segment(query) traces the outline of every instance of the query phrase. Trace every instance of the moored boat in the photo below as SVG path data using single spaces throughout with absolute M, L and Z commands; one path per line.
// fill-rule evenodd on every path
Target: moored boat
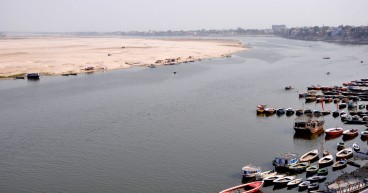
M 306 153 L 300 157 L 299 161 L 302 162 L 312 162 L 318 160 L 318 151 L 319 150 L 316 149 L 312 150 Z
M 339 151 L 345 148 L 345 143 L 343 142 L 338 142 L 337 145 L 337 150 Z
M 276 114 L 280 116 L 281 115 L 285 114 L 285 109 L 283 108 L 279 108 L 276 110 Z
M 237 192 L 242 193 L 252 193 L 256 192 L 260 190 L 264 182 L 262 181 L 254 181 L 256 182 L 251 182 L 249 183 L 236 186 L 229 188 L 225 190 L 220 191 L 220 193 L 233 193 Z
M 294 172 L 300 173 L 305 171 L 306 169 L 310 164 L 309 162 L 300 162 L 296 163 L 292 165 L 289 166 L 289 170 L 296 171 Z
M 347 166 L 347 160 L 338 160 L 340 161 L 336 161 L 332 166 L 333 170 L 336 170 L 344 168 Z
M 334 117 L 338 117 L 340 115 L 339 111 L 336 110 L 332 112 L 332 116 Z
M 326 176 L 320 176 L 316 175 L 318 176 L 313 176 L 306 179 L 312 183 L 315 182 L 322 182 L 326 180 Z
M 332 164 L 333 164 L 333 159 L 334 159 L 332 155 L 328 155 L 326 156 L 325 156 L 318 160 L 319 167 L 323 167 L 328 166 Z
M 40 75 L 39 73 L 28 73 L 27 75 L 26 73 L 27 79 L 39 79 Z
M 348 159 L 352 157 L 353 155 L 353 151 L 351 147 L 350 147 L 343 149 L 336 153 L 336 159 Z
M 307 189 L 310 183 L 309 181 L 304 181 L 302 182 L 298 185 L 299 189 L 299 191 L 303 191 L 303 190 Z
M 261 114 L 265 112 L 266 105 L 257 105 L 257 111 L 256 109 L 257 114 Z
M 307 116 L 303 116 L 296 119 L 294 125 L 294 130 L 297 132 L 310 134 L 317 133 L 325 131 L 323 130 L 324 120 L 322 119 L 315 119 Z
M 295 179 L 287 183 L 287 186 L 290 187 L 294 187 L 298 185 L 302 182 L 302 178 L 297 178 L 299 179 Z
M 328 175 L 328 168 L 321 168 L 317 171 L 317 175 L 321 176 L 324 175 Z
M 319 183 L 317 182 L 315 182 L 308 185 L 308 191 L 318 190 L 319 188 Z
M 271 170 L 267 171 L 258 173 L 255 174 L 256 180 L 261 180 L 268 177 L 274 176 L 278 175 L 276 174 L 278 173 L 273 170 Z
M 291 181 L 295 179 L 295 176 L 286 176 L 279 178 L 273 181 L 274 184 L 283 185 L 281 184 L 286 184 Z
M 368 130 L 364 130 L 366 131 L 362 131 L 361 133 L 361 137 L 364 141 L 364 139 L 368 139 Z
M 276 113 L 276 109 L 274 108 L 265 108 L 264 111 L 265 114 L 268 115 L 272 115 Z
M 344 138 L 348 138 L 350 139 L 355 137 L 358 136 L 358 130 L 356 129 L 351 129 L 343 131 L 343 136 Z
M 343 131 L 344 131 L 343 128 L 330 128 L 325 130 L 326 136 L 328 135 L 329 136 L 338 136 L 342 135 Z
M 319 169 L 319 165 L 312 165 L 307 168 L 306 169 L 307 174 L 312 174 L 317 173 L 317 172 Z
M 244 178 L 254 178 L 257 173 L 261 173 L 262 171 L 260 167 L 252 165 L 246 165 L 248 166 L 244 166 L 242 169 L 241 173 Z
M 353 150 L 357 152 L 360 151 L 360 146 L 356 143 L 355 142 L 352 146 Z
M 281 178 L 285 176 L 284 174 L 280 175 L 271 176 L 263 178 L 263 181 L 266 183 L 273 183 L 274 180 Z
M 287 108 L 285 111 L 286 115 L 289 116 L 293 115 L 295 112 L 292 108 Z
M 289 168 L 289 166 L 298 162 L 297 154 L 289 152 L 290 153 L 285 153 L 280 155 L 280 156 L 275 157 L 274 161 L 273 159 L 273 164 L 275 167 L 276 171 L 279 170 L 284 170 Z

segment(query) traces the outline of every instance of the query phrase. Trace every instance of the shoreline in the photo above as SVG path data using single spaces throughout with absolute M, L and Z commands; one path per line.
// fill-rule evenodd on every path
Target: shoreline
M 237 52 L 249 50 L 237 40 L 227 39 L 206 39 L 188 38 L 182 39 L 178 38 L 172 39 L 121 38 L 113 37 L 104 38 L 98 37 L 28 37 L 20 38 L 19 37 L 0 39 L 0 78 L 14 78 L 17 76 L 23 76 L 28 73 L 38 73 L 49 76 L 66 74 L 71 73 L 81 73 L 108 70 L 123 69 L 133 67 L 152 67 L 164 65 L 171 65 L 217 58 L 228 57 Z

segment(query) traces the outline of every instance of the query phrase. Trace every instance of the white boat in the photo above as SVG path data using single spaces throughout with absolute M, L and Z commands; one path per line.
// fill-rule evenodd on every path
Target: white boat
M 360 151 L 360 146 L 356 143 L 355 142 L 352 146 L 353 150 L 357 152 Z
M 347 159 L 352 157 L 353 155 L 353 151 L 351 147 L 347 147 L 349 148 L 346 148 L 336 153 L 336 159 Z
M 305 189 L 310 185 L 310 181 L 305 181 L 301 182 L 298 186 L 299 188 L 304 189 L 305 187 Z
M 286 177 L 282 177 L 277 179 L 272 182 L 275 184 L 286 184 L 291 181 L 295 179 L 295 176 L 284 176 Z
M 296 186 L 302 182 L 302 178 L 297 178 L 299 179 L 295 179 L 287 183 L 287 186 L 291 187 Z
M 306 153 L 300 157 L 299 161 L 302 162 L 313 162 L 313 161 L 318 159 L 318 151 L 319 150 L 315 149 L 313 150 L 312 150 Z
M 244 166 L 242 169 L 242 176 L 245 178 L 251 178 L 256 177 L 254 176 L 258 173 L 261 173 L 262 171 L 260 167 L 252 165 L 246 165 L 248 166 Z
M 257 173 L 255 174 L 256 180 L 261 180 L 268 177 L 275 176 L 276 176 L 277 172 L 276 172 L 273 170 L 268 170 L 270 171 L 260 172 L 262 173 Z
M 318 163 L 320 167 L 327 166 L 333 164 L 333 159 L 334 159 L 332 155 L 329 155 L 325 156 L 318 160 Z
M 277 179 L 281 178 L 285 176 L 284 174 L 280 175 L 271 176 L 263 178 L 263 181 L 266 183 L 272 182 Z

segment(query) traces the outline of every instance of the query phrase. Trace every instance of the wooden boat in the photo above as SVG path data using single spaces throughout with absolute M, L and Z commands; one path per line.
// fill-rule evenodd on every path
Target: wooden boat
M 305 97 L 305 101 L 306 103 L 313 102 L 317 100 L 317 97 L 313 96 L 309 96 L 311 97 Z
M 316 133 L 323 132 L 324 119 L 314 119 L 310 117 L 306 116 L 302 116 L 304 117 L 300 117 L 295 120 L 294 127 L 295 132 L 311 134 Z
M 296 153 L 288 152 L 290 153 L 285 153 L 278 156 L 274 158 L 273 163 L 273 164 L 275 167 L 276 171 L 279 170 L 284 170 L 289 168 L 289 166 L 298 162 L 298 158 Z
M 285 109 L 284 108 L 280 108 L 276 110 L 276 114 L 278 115 L 281 115 L 285 114 Z
M 346 131 L 342 132 L 342 134 L 344 137 L 351 138 L 358 136 L 358 129 L 350 129 L 348 130 L 344 130 Z
M 308 191 L 318 190 L 319 188 L 319 183 L 317 182 L 313 183 L 312 183 L 308 185 Z
M 336 159 L 347 159 L 352 157 L 353 155 L 353 151 L 351 147 L 347 147 L 349 148 L 346 148 L 336 153 Z
M 279 178 L 273 181 L 274 184 L 279 184 L 277 185 L 286 184 L 291 181 L 295 179 L 295 176 L 285 176 L 280 178 Z
M 258 173 L 255 174 L 256 180 L 261 180 L 268 177 L 274 176 L 278 175 L 276 174 L 278 173 L 273 170 L 271 170 L 267 171 Z
M 289 116 L 293 115 L 295 112 L 292 108 L 287 108 L 285 111 L 286 115 Z
M 306 169 L 310 164 L 309 162 L 300 162 L 296 163 L 292 165 L 289 166 L 289 170 L 290 170 L 300 173 L 300 172 L 304 172 Z
M 304 181 L 302 182 L 298 185 L 299 189 L 299 190 L 303 190 L 307 189 L 310 183 L 309 181 Z
M 288 188 L 289 187 L 293 187 L 298 185 L 302 182 L 302 178 L 297 178 L 299 179 L 295 179 L 287 183 Z
M 318 163 L 320 167 L 328 166 L 329 165 L 333 164 L 333 161 L 334 159 L 332 155 L 328 155 L 326 156 L 325 156 L 318 160 Z
M 257 173 L 261 173 L 262 171 L 260 167 L 252 165 L 246 165 L 248 166 L 244 166 L 242 169 L 241 173 L 244 178 L 254 178 Z
M 334 117 L 338 117 L 340 115 L 339 111 L 336 110 L 332 112 L 332 116 Z
M 352 146 L 353 150 L 357 152 L 360 151 L 360 146 L 356 143 L 355 142 Z
M 327 135 L 330 136 L 338 136 L 342 135 L 343 131 L 344 131 L 343 128 L 330 128 L 326 130 L 325 131 L 327 137 Z
M 333 102 L 336 104 L 340 102 L 340 99 L 339 98 L 335 98 L 334 100 L 333 98 Z
M 313 113 L 311 113 L 315 116 L 317 116 L 317 117 L 322 115 L 321 111 L 317 110 L 313 110 Z
M 328 175 L 328 168 L 322 168 L 317 171 L 317 175 L 320 175 L 318 176 L 326 175 L 324 176 Z
M 274 180 L 284 177 L 286 175 L 274 175 L 276 176 L 271 176 L 263 178 L 263 181 L 266 183 L 271 183 L 272 181 L 272 184 Z
M 318 151 L 319 150 L 316 149 L 312 150 L 306 153 L 300 157 L 299 161 L 302 162 L 312 162 L 318 160 Z
M 321 111 L 321 114 L 324 116 L 331 114 L 331 111 L 328 111 L 324 110 L 326 111 Z
M 347 107 L 347 104 L 345 103 L 341 103 L 338 105 L 339 109 L 343 109 Z
M 361 138 L 364 139 L 368 139 L 368 130 L 364 130 L 366 131 L 362 131 L 361 134 Z
M 304 110 L 302 109 L 296 109 L 295 114 L 297 115 L 295 116 L 300 116 L 304 114 Z
M 27 79 L 39 79 L 40 75 L 39 73 L 28 73 L 27 75 L 26 73 Z
M 319 169 L 319 165 L 312 165 L 307 168 L 306 169 L 307 174 L 312 174 L 317 173 L 317 172 Z
M 340 169 L 345 168 L 347 164 L 347 160 L 340 160 L 336 162 L 332 165 L 333 170 L 337 170 Z
M 312 183 L 315 182 L 322 182 L 326 180 L 326 176 L 320 176 L 316 175 L 318 176 L 313 176 L 306 179 Z
M 276 110 L 275 108 L 266 108 L 265 107 L 264 112 L 266 115 L 271 115 L 275 114 Z
M 257 114 L 261 114 L 265 112 L 266 105 L 258 105 L 257 108 L 256 112 L 257 110 Z
M 256 182 L 251 182 L 249 183 L 236 186 L 235 186 L 231 188 L 225 189 L 227 190 L 223 190 L 219 193 L 233 193 L 237 192 L 242 193 L 252 193 L 256 192 L 260 190 L 264 182 L 262 181 L 254 181 Z
M 324 150 L 323 152 L 323 156 L 331 155 L 330 154 L 330 152 L 328 150 Z
M 337 145 L 337 150 L 339 151 L 345 148 L 345 143 L 343 142 L 338 142 Z

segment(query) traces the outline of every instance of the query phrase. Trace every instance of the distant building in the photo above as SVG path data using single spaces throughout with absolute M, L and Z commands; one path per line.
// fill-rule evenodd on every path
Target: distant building
M 274 32 L 278 32 L 286 30 L 286 25 L 272 25 L 272 29 Z

